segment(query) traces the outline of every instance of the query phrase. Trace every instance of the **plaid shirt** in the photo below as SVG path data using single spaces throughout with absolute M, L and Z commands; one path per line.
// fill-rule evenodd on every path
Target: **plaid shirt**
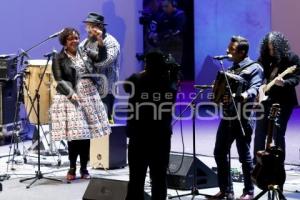
M 96 69 L 96 72 L 99 74 L 105 75 L 107 81 L 105 84 L 105 80 L 101 79 L 100 81 L 100 85 L 98 89 L 101 95 L 106 94 L 112 94 L 115 89 L 114 93 L 118 92 L 115 86 L 113 85 L 119 80 L 120 58 L 120 46 L 117 40 L 111 35 L 107 33 L 103 41 L 106 53 L 106 58 L 103 60 L 99 62 L 95 62 L 94 65 Z M 80 45 L 82 47 L 93 49 L 97 51 L 98 49 L 98 43 L 96 42 L 92 42 L 88 41 L 88 39 L 83 40 Z

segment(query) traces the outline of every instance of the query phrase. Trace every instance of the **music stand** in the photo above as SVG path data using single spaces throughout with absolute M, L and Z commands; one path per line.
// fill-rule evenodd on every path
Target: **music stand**
M 192 109 L 193 116 L 192 117 L 192 123 L 193 143 L 193 179 L 191 191 L 190 193 L 179 195 L 173 196 L 169 196 L 168 199 L 178 198 L 192 195 L 192 199 L 199 195 L 205 196 L 206 198 L 213 197 L 210 195 L 199 193 L 197 185 L 197 175 L 196 156 L 196 113 L 196 101 L 200 95 L 204 92 L 205 89 L 208 89 L 212 87 L 210 86 L 204 86 L 204 87 L 200 89 L 196 95 L 192 100 L 189 105 L 187 105 L 178 118 L 174 121 L 173 125 L 180 119 L 189 107 L 193 108 Z

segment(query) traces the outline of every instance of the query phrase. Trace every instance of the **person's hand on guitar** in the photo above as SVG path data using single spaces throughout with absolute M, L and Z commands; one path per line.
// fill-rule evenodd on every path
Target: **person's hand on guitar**
M 280 87 L 284 87 L 285 83 L 285 80 L 282 78 L 288 74 L 294 73 L 297 68 L 297 66 L 295 65 L 288 68 L 267 84 L 264 84 L 260 86 L 258 96 L 258 102 L 260 103 L 267 100 L 268 98 L 267 94 L 274 85 L 276 85 Z
M 284 79 L 281 77 L 277 77 L 275 80 L 275 85 L 282 87 L 284 86 Z

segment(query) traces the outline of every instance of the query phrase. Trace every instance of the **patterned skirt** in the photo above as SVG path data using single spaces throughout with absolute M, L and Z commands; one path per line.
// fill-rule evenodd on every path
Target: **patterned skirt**
M 111 131 L 107 116 L 104 105 L 100 97 L 96 88 L 93 83 L 90 79 L 81 79 L 78 84 L 77 90 L 77 94 L 79 97 L 79 101 L 70 101 L 65 95 L 57 94 L 53 97 L 53 102 L 50 109 L 51 124 L 52 140 L 56 141 L 65 140 L 69 141 L 74 140 L 88 139 L 100 137 L 104 135 L 110 134 Z

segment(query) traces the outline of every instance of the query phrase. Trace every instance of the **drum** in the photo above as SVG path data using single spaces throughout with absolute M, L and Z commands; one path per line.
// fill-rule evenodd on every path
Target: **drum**
M 36 90 L 41 82 L 41 84 L 38 92 L 40 96 L 40 124 L 49 124 L 49 111 L 52 101 L 53 96 L 56 94 L 56 83 L 52 74 L 51 62 L 48 63 L 48 66 L 46 66 L 46 60 L 29 60 L 25 72 L 24 80 L 23 84 L 24 92 L 24 102 L 27 114 L 31 123 L 36 124 L 38 123 L 37 117 L 37 113 L 34 111 L 37 111 L 37 99 L 35 98 L 36 94 Z M 46 71 L 42 80 L 41 79 L 44 71 L 46 67 Z M 31 102 L 34 101 L 34 104 Z

